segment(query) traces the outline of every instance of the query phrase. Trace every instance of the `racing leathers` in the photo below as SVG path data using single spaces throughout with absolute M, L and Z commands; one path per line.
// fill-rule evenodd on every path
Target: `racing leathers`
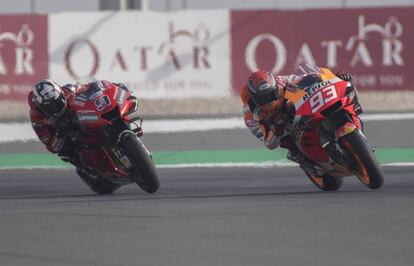
M 266 111 L 263 107 L 256 105 L 250 96 L 247 85 L 241 88 L 240 96 L 243 104 L 243 112 L 245 124 L 256 137 L 264 143 L 267 148 L 274 149 L 279 146 L 289 150 L 287 157 L 288 159 L 298 163 L 303 167 L 312 170 L 314 162 L 310 160 L 299 150 L 291 136 L 286 131 L 288 125 L 295 113 L 295 107 L 293 103 L 284 97 L 287 90 L 295 90 L 311 75 L 320 75 L 317 70 L 314 71 L 306 66 L 301 66 L 302 73 L 297 75 L 281 76 L 275 76 L 276 84 L 279 88 L 283 88 L 283 101 L 278 109 L 270 111 Z M 339 71 L 336 75 L 340 78 L 346 81 L 350 81 L 353 77 L 348 73 Z M 356 106 L 360 106 L 355 96 Z
M 65 133 L 69 129 L 71 113 L 70 108 L 66 108 L 65 113 L 62 117 L 56 117 L 48 115 L 35 105 L 33 92 L 30 92 L 28 96 L 28 102 L 30 109 L 30 117 L 33 128 L 41 142 L 45 145 L 48 150 L 53 153 L 57 153 L 64 161 L 68 161 L 73 163 L 74 156 L 75 156 L 72 143 L 67 137 Z M 74 85 L 69 84 L 62 87 L 63 93 L 66 99 L 72 94 L 75 94 L 78 88 Z
M 275 149 L 280 145 L 285 148 L 290 148 L 291 144 L 285 141 L 281 142 L 283 136 L 290 117 L 294 112 L 294 105 L 288 100 L 284 98 L 284 93 L 283 93 L 281 106 L 275 110 L 269 111 L 262 107 L 255 104 L 249 95 L 247 84 L 241 88 L 240 97 L 243 104 L 243 113 L 245 124 L 256 137 L 265 144 L 268 149 Z M 289 84 L 296 80 L 298 76 L 292 75 L 287 76 L 275 76 L 277 86 L 286 90 L 289 86 Z
M 28 103 L 30 107 L 30 117 L 33 128 L 41 142 L 43 143 L 50 152 L 55 153 L 65 162 L 69 162 L 79 167 L 79 159 L 75 151 L 75 146 L 72 140 L 68 135 L 69 132 L 77 132 L 72 122 L 74 117 L 74 114 L 70 107 L 70 104 L 66 100 L 66 109 L 64 115 L 61 117 L 55 117 L 47 114 L 37 107 L 33 99 L 33 92 L 30 92 L 28 96 Z M 68 84 L 61 87 L 62 91 L 66 99 L 73 98 L 78 93 L 84 91 L 87 85 L 76 85 Z M 113 83 L 124 90 L 129 90 L 123 83 Z M 108 81 L 102 81 L 103 87 L 107 83 L 111 83 Z

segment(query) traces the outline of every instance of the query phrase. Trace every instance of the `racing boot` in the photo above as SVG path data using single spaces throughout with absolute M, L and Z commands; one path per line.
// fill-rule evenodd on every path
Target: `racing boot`
M 287 158 L 290 160 L 299 164 L 305 163 L 307 161 L 311 161 L 309 160 L 308 160 L 306 156 L 296 148 L 294 149 L 290 149 L 287 154 Z
M 71 164 L 77 168 L 80 163 L 80 162 L 77 156 L 75 157 L 66 156 L 62 155 L 58 155 L 59 158 L 63 161 Z
M 76 167 L 80 166 L 80 160 L 78 155 L 75 150 L 71 147 L 71 143 L 65 143 L 65 144 L 61 151 L 57 154 L 60 159 L 65 162 L 67 162 L 71 164 Z
M 287 158 L 292 161 L 298 163 L 301 168 L 307 173 L 311 174 L 312 175 L 317 175 L 318 173 L 318 168 L 319 168 L 315 162 L 309 159 L 301 152 L 296 148 L 297 149 L 291 149 L 287 154 Z
M 115 184 L 112 182 L 106 179 L 100 177 L 94 174 L 86 168 L 77 166 L 79 167 L 76 167 L 76 171 L 78 175 L 88 186 L 91 190 L 98 194 L 111 194 L 122 185 Z

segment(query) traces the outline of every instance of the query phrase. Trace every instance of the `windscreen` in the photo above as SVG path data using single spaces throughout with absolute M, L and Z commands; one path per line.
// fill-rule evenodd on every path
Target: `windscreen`
M 302 64 L 295 68 L 294 74 L 297 76 L 296 85 L 299 88 L 306 88 L 311 86 L 316 83 L 322 82 L 322 79 L 320 75 L 322 72 L 320 68 L 316 66 L 307 64 Z
M 97 81 L 86 84 L 83 84 L 77 95 L 89 100 L 92 100 L 96 98 L 102 94 L 103 92 L 103 91 L 100 85 L 100 82 Z

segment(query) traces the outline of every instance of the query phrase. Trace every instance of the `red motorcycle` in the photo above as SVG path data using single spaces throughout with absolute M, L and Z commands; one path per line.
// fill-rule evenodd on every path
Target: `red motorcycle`
M 363 184 L 372 189 L 377 189 L 383 185 L 383 174 L 372 148 L 363 132 L 363 124 L 358 116 L 362 111 L 357 98 L 357 93 L 351 82 L 344 81 L 335 76 L 329 69 L 313 67 L 313 73 L 306 73 L 297 85 L 297 89 L 287 90 L 286 97 L 295 104 L 295 113 L 286 136 L 292 138 L 300 151 L 306 158 L 306 162 L 300 165 L 312 182 L 321 190 L 337 190 L 342 186 L 344 176 L 356 175 Z
M 80 165 L 77 169 L 79 175 L 97 194 L 111 194 L 120 186 L 136 182 L 140 188 L 149 193 L 155 193 L 159 187 L 159 179 L 155 169 L 151 154 L 139 138 L 142 134 L 142 120 L 138 115 L 138 105 L 137 100 L 126 87 L 103 81 L 94 81 L 87 84 L 81 85 L 76 94 L 72 95 L 68 98 L 68 103 L 73 113 L 72 122 L 75 126 L 76 130 L 69 134 L 72 139 L 80 161 Z

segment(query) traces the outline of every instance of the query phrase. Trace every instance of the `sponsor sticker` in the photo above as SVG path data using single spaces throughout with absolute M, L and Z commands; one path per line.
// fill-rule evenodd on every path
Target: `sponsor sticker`
M 91 100 L 93 100 L 97 98 L 103 94 L 103 92 L 101 91 L 97 91 L 97 92 L 93 94 L 88 98 Z
M 99 119 L 100 118 L 96 115 L 88 114 L 78 114 L 78 120 L 81 121 L 98 121 Z
M 97 111 L 93 110 L 80 110 L 76 112 L 80 113 L 94 113 Z
M 95 104 L 97 108 L 98 111 L 102 111 L 103 110 L 108 106 L 110 106 L 111 102 L 107 95 L 104 96 L 95 100 Z
M 119 97 L 117 103 L 120 105 L 122 105 L 125 99 L 126 93 L 126 91 L 122 89 L 120 91 Z
M 75 100 L 79 101 L 83 101 L 84 102 L 88 101 L 88 99 L 82 95 L 77 95 L 75 98 Z
M 329 81 L 325 81 L 327 82 L 321 82 L 314 85 L 308 89 L 306 89 L 306 93 L 303 97 L 304 102 L 305 101 L 311 97 L 317 90 L 323 87 L 330 85 L 332 83 Z
M 83 107 L 85 104 L 85 102 L 84 101 L 80 101 L 76 99 L 73 101 L 73 105 L 74 103 L 75 105 Z

